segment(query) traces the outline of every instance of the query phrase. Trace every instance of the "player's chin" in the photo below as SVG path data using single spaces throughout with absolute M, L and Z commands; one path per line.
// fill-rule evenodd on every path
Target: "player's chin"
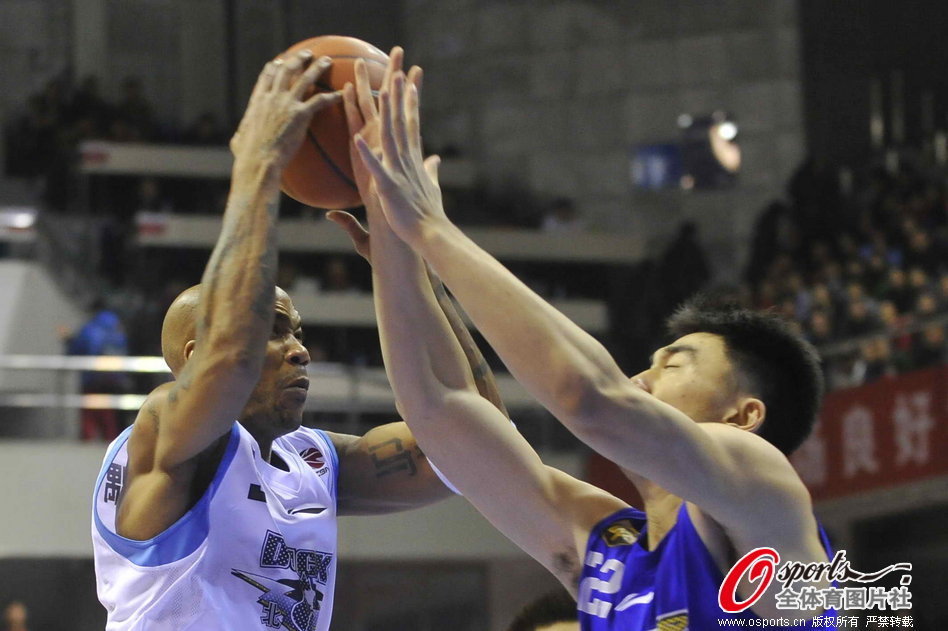
M 291 431 L 299 428 L 302 423 L 303 412 L 305 405 L 305 400 L 282 398 L 277 405 L 277 411 L 282 427 Z

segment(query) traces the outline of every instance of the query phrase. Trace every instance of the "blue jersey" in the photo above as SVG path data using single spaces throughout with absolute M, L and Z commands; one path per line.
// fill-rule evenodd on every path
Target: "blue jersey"
M 759 618 L 749 610 L 736 614 L 723 613 L 718 604 L 718 591 L 724 577 L 696 530 L 683 502 L 676 523 L 653 551 L 646 550 L 640 542 L 647 541 L 647 525 L 645 512 L 631 508 L 620 510 L 604 519 L 593 528 L 588 541 L 578 596 L 579 616 L 582 631 L 718 631 L 729 624 L 722 620 Z M 824 547 L 832 558 L 825 535 L 821 532 Z M 820 624 L 820 629 L 837 629 L 835 625 Z M 811 629 L 812 621 L 804 626 L 782 628 Z M 834 616 L 832 609 L 818 616 Z

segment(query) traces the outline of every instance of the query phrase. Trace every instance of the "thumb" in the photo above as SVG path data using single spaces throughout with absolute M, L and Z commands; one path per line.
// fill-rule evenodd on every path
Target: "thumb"
M 366 232 L 357 219 L 350 212 L 336 210 L 332 210 L 326 213 L 326 218 L 335 223 L 345 230 L 350 236 L 362 232 Z
M 441 163 L 441 158 L 437 155 L 432 155 L 424 160 L 424 167 L 426 172 L 431 180 L 436 186 L 439 185 L 438 170 Z
M 345 211 L 333 210 L 326 213 L 326 218 L 341 227 L 347 234 L 350 238 L 355 248 L 356 252 L 365 258 L 369 260 L 369 233 L 353 215 Z

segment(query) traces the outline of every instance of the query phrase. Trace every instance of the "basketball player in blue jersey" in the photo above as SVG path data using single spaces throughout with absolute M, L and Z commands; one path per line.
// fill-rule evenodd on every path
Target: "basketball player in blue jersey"
M 336 565 L 336 515 L 373 514 L 422 506 L 451 495 L 418 448 L 404 422 L 383 425 L 358 438 L 300 427 L 309 383 L 305 371 L 310 358 L 302 342 L 300 317 L 287 293 L 275 287 L 277 212 L 281 170 L 298 149 L 313 112 L 340 99 L 340 94 L 304 95 L 330 63 L 304 51 L 286 62 L 270 62 L 262 71 L 231 147 L 234 154 L 233 177 L 222 230 L 200 284 L 182 293 L 168 310 L 162 330 L 162 352 L 176 379 L 150 393 L 133 425 L 110 446 L 95 487 L 92 530 L 99 598 L 108 611 L 108 630 L 250 630 L 327 631 L 330 621 Z
M 408 74 L 391 73 L 380 95 L 380 113 L 375 114 L 364 70 L 357 70 L 357 85 L 344 91 L 351 129 L 371 182 L 362 195 L 378 193 L 384 213 L 369 212 L 377 315 L 386 367 L 401 410 L 426 453 L 479 511 L 508 537 L 553 573 L 577 597 L 581 626 L 586 631 L 715 630 L 734 620 L 764 618 L 806 620 L 796 628 L 809 628 L 823 611 L 785 611 L 776 607 L 776 581 L 748 610 L 727 614 L 718 606 L 718 591 L 725 573 L 746 553 L 765 546 L 777 549 L 783 561 L 826 562 L 829 558 L 806 489 L 785 456 L 804 440 L 814 421 L 822 393 L 816 353 L 780 320 L 748 311 L 709 311 L 687 306 L 670 319 L 670 328 L 679 338 L 653 355 L 650 368 L 631 378 L 624 376 L 605 348 L 534 293 L 464 235 L 444 215 L 437 179 L 437 157 L 423 159 L 419 131 L 417 69 Z M 441 277 L 518 380 L 579 438 L 621 467 L 644 497 L 644 511 L 633 509 L 614 496 L 545 465 L 494 404 L 477 394 L 472 374 L 425 277 L 425 263 Z M 755 587 L 744 577 L 736 589 L 738 599 L 748 599 Z

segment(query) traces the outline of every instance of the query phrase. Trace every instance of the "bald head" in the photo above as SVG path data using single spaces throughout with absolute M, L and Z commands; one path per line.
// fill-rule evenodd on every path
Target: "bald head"
M 188 342 L 196 339 L 198 311 L 202 292 L 202 285 L 198 284 L 187 289 L 177 296 L 170 306 L 164 318 L 161 335 L 162 355 L 174 375 L 178 376 L 187 359 L 187 346 Z M 281 287 L 275 287 L 274 302 L 285 302 L 289 309 L 295 312 L 292 308 L 292 302 L 288 294 Z
M 185 349 L 187 342 L 196 338 L 196 331 L 197 309 L 199 304 L 201 292 L 201 285 L 195 285 L 185 290 L 177 296 L 167 311 L 163 322 L 161 336 L 161 345 L 163 357 L 174 375 L 178 375 L 186 360 Z

